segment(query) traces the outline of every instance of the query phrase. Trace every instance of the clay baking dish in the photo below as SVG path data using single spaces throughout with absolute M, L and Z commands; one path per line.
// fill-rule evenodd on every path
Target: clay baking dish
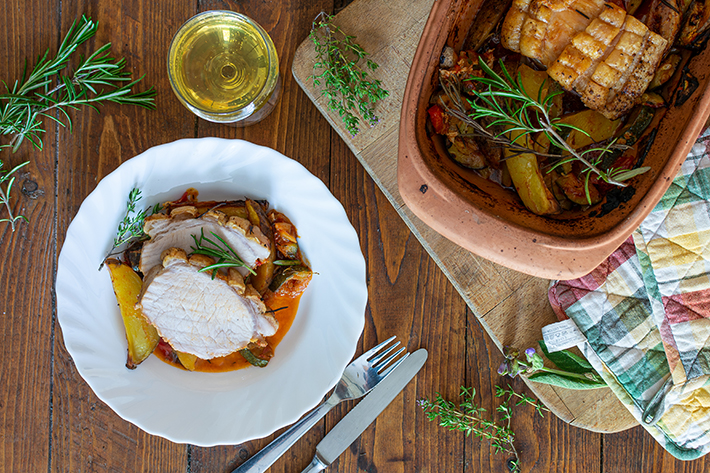
M 433 6 L 415 55 L 404 95 L 400 127 L 397 174 L 399 191 L 410 210 L 425 223 L 447 238 L 470 251 L 491 261 L 530 275 L 552 279 L 571 279 L 586 274 L 596 267 L 626 239 L 655 206 L 669 186 L 702 129 L 710 113 L 710 94 L 706 94 L 710 68 L 710 52 L 706 49 L 690 58 L 685 69 L 677 71 L 673 81 L 697 86 L 689 97 L 677 87 L 672 92 L 668 109 L 656 130 L 656 136 L 650 143 L 644 163 L 652 170 L 632 179 L 628 187 L 577 215 L 553 218 L 535 215 L 524 208 L 517 195 L 455 164 L 446 154 L 445 149 L 427 134 L 426 119 L 429 99 L 437 84 L 437 66 L 443 48 L 448 45 L 458 51 L 462 49 L 479 10 L 485 0 L 437 0 Z

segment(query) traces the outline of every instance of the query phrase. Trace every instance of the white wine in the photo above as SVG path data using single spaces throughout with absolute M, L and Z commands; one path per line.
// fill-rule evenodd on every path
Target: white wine
M 208 120 L 220 122 L 234 122 L 245 119 L 261 109 L 273 95 L 278 82 L 278 60 L 273 42 L 263 28 L 243 15 L 225 11 L 208 11 L 191 18 L 178 32 L 171 43 L 168 59 L 168 71 L 172 87 L 181 102 L 199 116 Z

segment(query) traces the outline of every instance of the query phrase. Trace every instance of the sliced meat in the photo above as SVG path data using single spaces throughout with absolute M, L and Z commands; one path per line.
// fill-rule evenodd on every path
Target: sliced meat
M 608 118 L 615 119 L 627 112 L 647 88 L 662 57 L 667 41 L 657 34 L 652 32 L 640 21 L 634 17 L 626 14 L 623 9 L 615 5 L 607 3 L 598 18 L 594 19 L 584 31 L 575 36 L 559 57 L 547 70 L 550 77 L 560 83 L 565 90 L 577 92 L 587 107 L 599 111 Z
M 604 4 L 604 0 L 514 0 L 512 5 L 502 25 L 502 44 L 506 48 L 538 61 L 542 66 L 547 67 L 558 58 L 563 49 L 567 46 L 573 37 L 588 26 L 590 22 L 600 14 Z
M 258 341 L 277 332 L 278 324 L 274 317 L 266 313 L 266 308 L 256 291 L 244 281 L 239 273 L 231 269 L 228 275 L 218 273 L 214 279 L 211 272 L 199 272 L 200 269 L 214 262 L 211 258 L 196 254 L 188 259 L 184 249 L 171 248 L 165 251 L 162 265 L 156 266 L 147 274 L 137 306 L 165 340 L 177 351 L 192 354 L 203 359 L 209 359 L 230 354 L 247 346 L 251 342 Z
M 191 206 L 185 206 L 173 209 L 170 215 L 158 214 L 146 218 L 144 228 L 145 233 L 149 235 L 151 239 L 144 243 L 141 255 L 140 270 L 145 274 L 153 267 L 161 264 L 161 255 L 166 249 L 174 247 L 189 251 L 195 244 L 193 235 L 199 238 L 203 230 L 206 238 L 214 240 L 213 233 L 219 235 L 240 257 L 250 267 L 254 267 L 258 261 L 266 258 L 270 255 L 271 247 L 269 239 L 259 228 L 252 225 L 248 220 L 238 217 L 228 217 L 218 210 L 209 211 L 203 215 L 199 215 L 197 209 Z M 244 268 L 238 268 L 242 275 L 246 275 L 248 271 Z

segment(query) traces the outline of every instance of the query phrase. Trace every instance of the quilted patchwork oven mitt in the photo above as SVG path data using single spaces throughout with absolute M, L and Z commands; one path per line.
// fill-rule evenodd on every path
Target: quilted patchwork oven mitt
M 551 304 L 560 318 L 572 318 L 588 340 L 579 348 L 641 424 L 673 455 L 682 459 L 693 459 L 710 452 L 710 289 L 710 188 L 710 132 L 706 131 L 698 140 L 671 186 L 657 206 L 628 240 L 601 265 L 588 275 L 575 280 L 553 282 L 549 292 Z

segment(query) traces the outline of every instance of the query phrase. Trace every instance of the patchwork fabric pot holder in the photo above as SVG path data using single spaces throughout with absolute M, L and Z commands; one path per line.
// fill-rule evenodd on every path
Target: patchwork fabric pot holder
M 552 306 L 559 318 L 571 318 L 588 339 L 579 348 L 635 418 L 671 453 L 678 458 L 688 460 L 700 457 L 710 451 L 710 207 L 710 195 L 710 131 L 706 131 L 698 140 L 664 197 L 629 239 L 601 265 L 588 275 L 575 280 L 553 282 L 548 293 Z

